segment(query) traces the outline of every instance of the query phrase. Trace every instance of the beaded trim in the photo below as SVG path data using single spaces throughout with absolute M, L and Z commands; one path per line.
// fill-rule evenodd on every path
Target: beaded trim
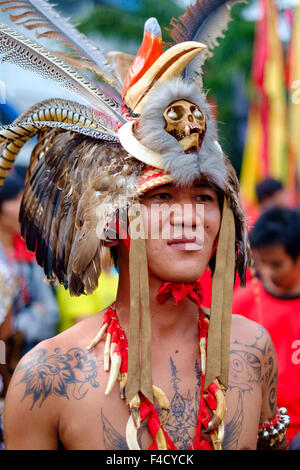
M 283 407 L 278 409 L 274 417 L 259 426 L 258 437 L 258 444 L 257 449 L 262 450 L 283 448 L 287 447 L 286 432 L 288 427 L 290 423 L 290 419 L 287 413 L 287 409 Z

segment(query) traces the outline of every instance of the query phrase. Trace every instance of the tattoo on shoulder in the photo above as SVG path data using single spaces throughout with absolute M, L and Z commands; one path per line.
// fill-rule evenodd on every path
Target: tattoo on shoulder
M 235 409 L 230 420 L 225 427 L 225 437 L 223 445 L 223 449 L 234 449 L 238 448 L 238 442 L 243 423 L 244 407 L 244 401 L 246 393 L 251 393 L 257 384 L 268 388 L 268 401 L 272 415 L 276 409 L 276 395 L 278 374 L 274 357 L 275 353 L 273 344 L 268 334 L 264 328 L 258 325 L 252 342 L 243 344 L 237 340 L 232 343 L 230 355 L 230 379 L 228 391 L 235 397 Z
M 84 398 L 91 387 L 96 388 L 100 386 L 97 380 L 98 371 L 102 361 L 99 361 L 93 352 L 87 352 L 80 348 L 72 348 L 65 352 L 61 352 L 61 348 L 56 348 L 53 353 L 49 353 L 46 349 L 41 348 L 31 352 L 27 357 L 27 361 L 19 365 L 15 372 L 18 376 L 23 375 L 16 385 L 25 384 L 25 390 L 21 402 L 30 396 L 32 400 L 31 411 L 37 402 L 40 408 L 47 398 L 53 395 L 70 399 L 80 400 Z
M 264 357 L 264 374 L 263 381 L 266 386 L 268 390 L 268 402 L 271 414 L 275 414 L 277 406 L 277 396 L 278 374 L 278 369 L 275 361 L 276 355 L 272 341 L 269 339 L 267 343 L 266 353 Z

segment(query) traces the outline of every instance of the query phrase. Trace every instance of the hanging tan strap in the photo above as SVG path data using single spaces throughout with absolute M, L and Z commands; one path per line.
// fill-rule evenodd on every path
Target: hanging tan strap
M 133 233 L 131 230 L 131 237 L 129 257 L 130 293 L 130 315 L 128 357 L 128 377 L 126 389 L 126 398 L 128 404 L 136 394 L 140 392 L 153 403 L 152 378 L 151 328 L 151 324 L 149 302 L 149 293 L 148 274 L 145 239 L 141 208 L 140 204 L 135 204 L 128 212 L 131 227 L 139 228 Z
M 226 197 L 224 197 L 224 203 L 218 245 L 216 253 L 216 263 L 213 277 L 212 286 L 210 321 L 207 343 L 207 362 L 205 384 L 205 389 L 216 377 L 227 389 L 230 358 L 230 343 L 232 308 L 232 298 L 234 281 L 235 263 L 235 224 L 233 214 Z

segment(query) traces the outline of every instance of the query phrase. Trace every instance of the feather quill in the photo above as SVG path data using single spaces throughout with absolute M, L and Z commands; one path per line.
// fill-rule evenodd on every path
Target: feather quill
M 195 4 L 188 7 L 185 13 L 177 18 L 172 18 L 169 31 L 171 36 L 175 43 L 180 43 L 186 41 L 197 41 L 207 45 L 207 49 L 193 60 L 186 69 L 185 76 L 196 80 L 201 74 L 201 69 L 206 60 L 213 55 L 214 48 L 219 45 L 218 40 L 224 37 L 224 31 L 228 30 L 228 25 L 231 20 L 230 10 L 236 3 L 248 3 L 244 0 L 198 0 Z
M 112 97 L 107 96 L 102 90 L 91 83 L 86 77 L 58 58 L 37 43 L 29 39 L 3 24 L 0 24 L 0 54 L 3 55 L 2 60 L 18 65 L 24 68 L 38 73 L 45 78 L 56 81 L 60 85 L 77 94 L 87 101 L 100 112 L 109 112 L 112 117 L 123 123 L 125 122 L 118 110 L 119 106 Z
M 84 59 L 87 59 L 97 66 L 94 70 L 106 82 L 112 86 L 121 94 L 122 88 L 107 60 L 105 53 L 101 48 L 83 34 L 78 31 L 70 22 L 57 12 L 51 4 L 45 0 L 8 0 L 4 1 L 0 1 L 0 7 L 3 12 L 12 12 L 17 14 L 10 13 L 10 19 L 19 26 L 22 26 L 28 30 L 35 30 L 37 38 L 53 38 L 63 43 L 74 54 Z M 77 63 L 80 68 L 80 62 Z
M 107 57 L 109 63 L 114 71 L 115 74 L 118 79 L 121 86 L 123 87 L 123 83 L 128 73 L 128 71 L 131 65 L 135 58 L 135 56 L 130 54 L 128 54 L 118 51 L 110 51 L 112 52 L 108 52 Z

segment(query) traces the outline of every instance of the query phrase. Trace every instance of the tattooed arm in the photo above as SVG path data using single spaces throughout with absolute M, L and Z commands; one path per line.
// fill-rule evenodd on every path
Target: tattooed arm
M 23 449 L 48 450 L 57 449 L 59 445 L 58 438 L 58 431 L 60 414 L 63 407 L 72 400 L 82 400 L 92 387 L 98 387 L 97 375 L 98 371 L 98 361 L 92 352 L 88 353 L 82 348 L 57 347 L 57 343 L 45 340 L 23 357 L 15 371 L 8 390 L 5 406 L 4 419 L 5 445 L 7 449 Z
M 223 449 L 255 449 L 257 444 L 257 438 L 258 426 L 273 416 L 276 410 L 277 376 L 277 360 L 272 341 L 267 331 L 261 326 L 256 323 L 238 315 L 234 315 L 232 325 L 231 358 L 229 380 L 229 387 L 226 395 L 227 411 L 225 418 L 225 437 L 223 445 Z
M 277 396 L 278 374 L 277 359 L 275 350 L 273 344 L 272 340 L 266 330 L 264 330 L 265 334 L 265 338 L 264 353 L 262 363 L 262 404 L 260 424 L 269 419 L 273 417 L 276 412 L 277 406 Z

